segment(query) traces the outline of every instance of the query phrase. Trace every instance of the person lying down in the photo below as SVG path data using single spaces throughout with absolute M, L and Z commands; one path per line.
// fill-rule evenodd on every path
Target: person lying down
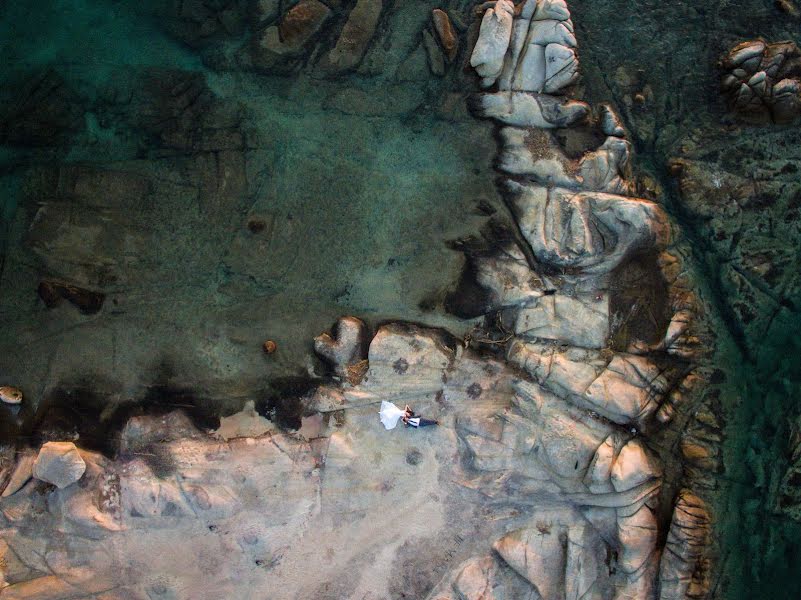
M 380 419 L 386 430 L 394 429 L 399 421 L 402 421 L 406 427 L 418 428 L 427 426 L 438 425 L 437 420 L 423 418 L 418 415 L 407 404 L 403 410 L 390 402 L 382 401 L 379 413 Z

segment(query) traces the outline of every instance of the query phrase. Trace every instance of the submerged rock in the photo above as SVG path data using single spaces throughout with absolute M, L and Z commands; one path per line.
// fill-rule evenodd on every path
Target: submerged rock
M 337 72 L 355 68 L 361 61 L 375 33 L 383 7 L 383 0 L 358 0 L 350 12 L 334 47 L 326 56 L 320 64 L 322 68 L 330 71 Z
M 43 280 L 38 286 L 37 291 L 39 296 L 48 308 L 55 308 L 64 298 L 75 306 L 84 314 L 90 315 L 99 312 L 102 307 L 105 300 L 105 294 L 101 292 L 92 291 L 79 286 L 59 281 L 51 280 Z
M 289 9 L 278 25 L 273 25 L 268 27 L 254 39 L 251 54 L 254 64 L 259 67 L 268 68 L 281 64 L 285 58 L 292 58 L 302 54 L 311 40 L 318 34 L 332 13 L 330 8 L 318 0 L 302 0 L 297 4 Z
M 33 476 L 40 480 L 50 483 L 59 488 L 64 488 L 79 480 L 86 470 L 86 465 L 74 443 L 70 442 L 47 442 L 42 447 L 33 465 Z

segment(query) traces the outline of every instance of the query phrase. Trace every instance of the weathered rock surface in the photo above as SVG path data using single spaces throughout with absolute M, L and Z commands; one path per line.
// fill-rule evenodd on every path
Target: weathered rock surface
M 31 449 L 27 449 L 19 451 L 13 463 L 13 467 L 9 469 L 8 478 L 4 486 L 2 497 L 7 497 L 12 495 L 19 491 L 33 476 L 33 465 L 36 459 L 36 452 Z
M 709 541 L 711 522 L 705 503 L 687 489 L 680 492 L 675 504 L 673 516 L 660 566 L 660 600 L 668 600 L 678 598 L 693 598 L 702 597 L 709 592 L 707 548 Z
M 34 477 L 40 480 L 52 484 L 61 489 L 66 487 L 79 480 L 86 470 L 86 465 L 74 443 L 70 442 L 47 442 L 42 447 L 33 464 L 32 471 Z
M 514 4 L 509 0 L 498 0 L 494 7 L 488 8 L 484 14 L 481 26 L 481 33 L 474 47 L 470 60 L 471 65 L 482 78 L 482 84 L 486 87 L 491 86 L 500 75 L 503 68 L 505 57 L 512 33 L 514 8 Z
M 473 98 L 471 104 L 473 111 L 477 116 L 496 119 L 506 124 L 521 127 L 552 128 L 570 126 L 584 119 L 589 112 L 589 107 L 584 103 L 579 101 L 558 99 L 548 95 L 517 91 L 500 91 L 502 92 L 480 94 Z
M 353 382 L 358 382 L 366 367 L 366 349 L 369 342 L 366 323 L 355 317 L 342 317 L 336 323 L 333 332 L 333 337 L 327 333 L 324 333 L 314 339 L 314 349 L 317 354 L 332 365 L 339 376 L 344 377 Z
M 720 62 L 724 72 L 721 84 L 722 91 L 727 95 L 731 109 L 745 119 L 754 121 L 771 121 L 777 123 L 790 123 L 801 115 L 801 51 L 795 43 L 791 41 L 768 43 L 761 39 L 740 43 L 732 48 Z
M 540 186 L 524 185 L 509 181 L 507 187 L 522 233 L 538 261 L 576 273 L 600 274 L 610 272 L 639 252 L 665 246 L 669 238 L 669 230 L 666 217 L 658 206 L 650 202 L 597 192 L 575 192 L 562 188 L 548 188 Z

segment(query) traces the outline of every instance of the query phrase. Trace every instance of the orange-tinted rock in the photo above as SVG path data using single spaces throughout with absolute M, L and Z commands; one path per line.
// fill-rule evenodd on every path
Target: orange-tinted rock
M 455 31 L 451 21 L 446 12 L 440 9 L 434 9 L 432 12 L 432 20 L 440 42 L 444 50 L 449 62 L 453 61 L 458 51 L 458 36 Z

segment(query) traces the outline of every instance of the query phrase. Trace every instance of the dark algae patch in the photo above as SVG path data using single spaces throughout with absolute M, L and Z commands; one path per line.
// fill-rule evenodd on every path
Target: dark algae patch
M 728 598 L 737 600 L 751 598 L 780 598 L 793 599 L 801 597 L 801 580 L 798 575 L 801 564 L 801 524 L 780 509 L 791 508 L 786 498 L 782 498 L 781 485 L 793 451 L 790 445 L 792 419 L 801 413 L 801 367 L 799 361 L 801 354 L 801 315 L 784 310 L 769 334 L 757 342 L 754 361 L 730 360 L 731 381 L 725 389 L 735 406 L 726 435 L 726 478 L 718 512 L 723 558 L 722 584 Z

